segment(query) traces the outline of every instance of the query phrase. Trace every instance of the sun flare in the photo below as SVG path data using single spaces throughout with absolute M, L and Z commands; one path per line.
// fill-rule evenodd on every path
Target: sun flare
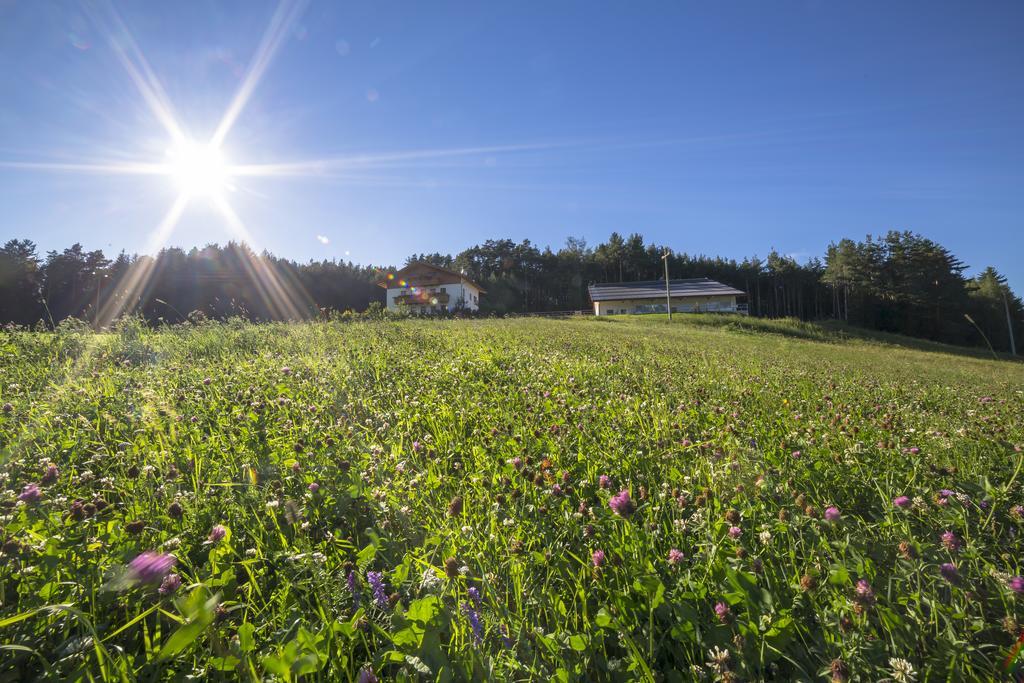
M 228 189 L 230 180 L 230 170 L 220 149 L 213 145 L 205 145 L 185 140 L 168 151 L 167 170 L 181 192 L 191 198 L 205 197 L 210 198 L 220 197 Z

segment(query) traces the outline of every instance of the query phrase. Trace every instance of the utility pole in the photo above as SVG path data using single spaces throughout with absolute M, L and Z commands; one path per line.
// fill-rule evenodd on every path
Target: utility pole
M 1008 329 L 1011 355 L 1016 356 L 1015 342 L 1012 325 L 1012 321 L 1005 288 L 1002 292 L 1003 296 L 1004 306 Z
M 671 252 L 667 247 L 662 257 L 664 263 L 665 275 L 666 305 L 668 313 L 668 319 L 670 323 L 672 320 L 672 314 L 670 290 L 668 262 L 668 257 Z
M 101 274 L 97 269 L 94 273 L 96 281 L 96 285 L 94 315 L 94 326 L 97 331 L 100 329 L 100 293 L 103 282 L 109 276 L 106 274 Z

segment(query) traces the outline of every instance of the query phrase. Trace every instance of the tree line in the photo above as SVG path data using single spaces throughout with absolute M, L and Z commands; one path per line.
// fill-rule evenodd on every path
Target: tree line
M 375 284 L 394 267 L 373 267 L 332 260 L 301 262 L 255 253 L 245 244 L 210 245 L 190 250 L 167 248 L 152 257 L 121 254 L 110 260 L 101 250 L 87 251 L 79 244 L 40 256 L 31 240 L 9 240 L 0 250 L 0 323 L 51 326 L 68 317 L 95 320 L 104 306 L 123 298 L 118 310 L 130 310 L 152 321 L 178 322 L 194 315 L 215 318 L 242 316 L 259 320 L 320 314 L 326 311 L 361 310 L 384 299 L 384 290 Z M 1024 345 L 1024 304 L 992 266 L 972 278 L 965 276 L 966 266 L 943 246 L 916 233 L 892 231 L 883 236 L 831 243 L 824 256 L 802 263 L 773 249 L 765 258 L 728 259 L 670 251 L 668 261 L 670 278 L 708 277 L 746 292 L 750 315 L 810 320 L 834 318 L 859 326 L 957 344 L 982 345 L 984 334 L 996 349 L 1008 350 L 1007 309 L 1019 347 Z M 663 279 L 665 246 L 645 242 L 641 234 L 614 234 L 594 248 L 581 238 L 570 238 L 558 251 L 508 239 L 488 240 L 456 254 L 412 254 L 406 261 L 422 260 L 465 273 L 488 290 L 480 302 L 483 313 L 502 314 L 590 309 L 587 286 L 595 282 Z M 132 270 L 146 271 L 145 287 L 132 287 Z M 283 296 L 290 300 L 286 308 L 274 302 Z

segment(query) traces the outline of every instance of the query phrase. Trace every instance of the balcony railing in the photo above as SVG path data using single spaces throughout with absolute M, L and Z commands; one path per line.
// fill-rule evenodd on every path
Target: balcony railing
M 414 294 L 404 294 L 396 296 L 394 300 L 396 305 L 448 305 L 451 296 L 447 293 L 432 293 L 422 292 Z

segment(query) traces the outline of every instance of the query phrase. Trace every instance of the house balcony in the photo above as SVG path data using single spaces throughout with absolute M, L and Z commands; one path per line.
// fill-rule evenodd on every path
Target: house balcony
M 404 294 L 396 296 L 394 299 L 395 305 L 448 305 L 451 296 L 447 293 L 435 293 L 421 292 L 416 294 Z

